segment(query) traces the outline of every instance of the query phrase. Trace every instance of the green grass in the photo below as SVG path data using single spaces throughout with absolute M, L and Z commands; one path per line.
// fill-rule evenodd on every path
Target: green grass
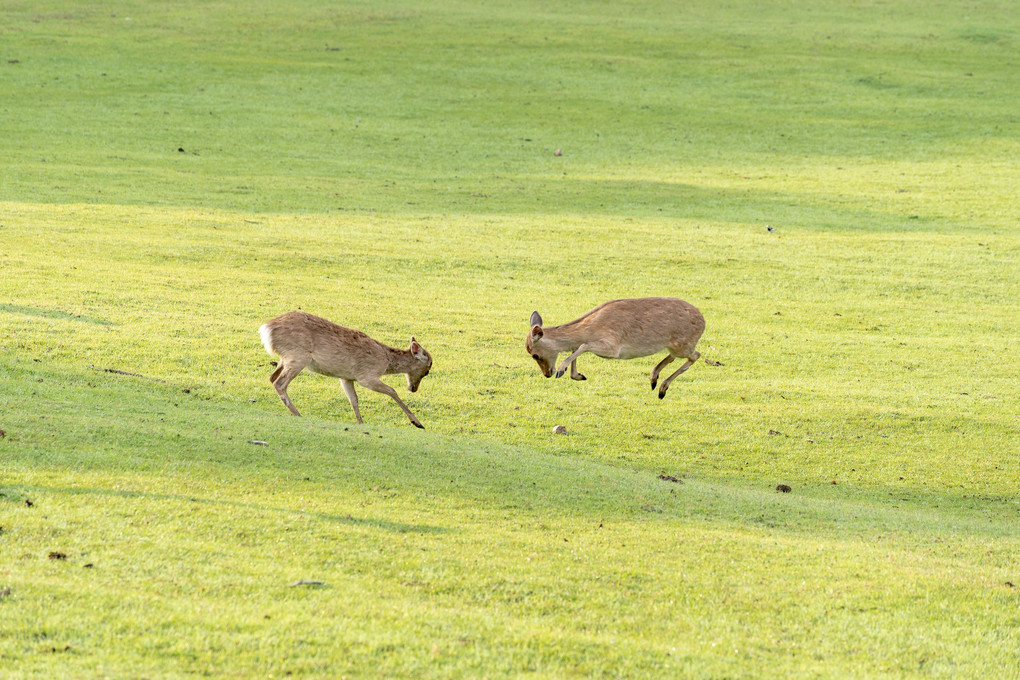
M 1010 677 L 1020 674 L 1020 462 L 1017 430 L 1020 238 L 1017 228 L 1017 19 L 1010 3 L 723 4 L 464 2 L 73 4 L 45 2 L 0 7 L 0 110 L 5 122 L 0 174 L 0 669 L 11 677 L 620 677 Z M 544 380 L 522 346 L 532 309 L 556 325 L 609 298 L 675 294 L 697 304 L 709 323 L 700 348 L 705 358 L 657 400 L 646 379 L 656 360 L 579 359 L 588 381 Z M 400 347 L 414 334 L 436 358 L 432 373 L 406 401 L 428 430 L 416 431 L 389 398 L 362 390 L 360 427 L 336 381 L 302 374 L 289 391 L 305 418 L 291 418 L 266 381 L 272 369 L 255 330 L 264 320 L 295 307 L 322 315 Z
M 394 428 L 340 426 L 320 419 L 272 418 L 161 386 L 140 389 L 129 380 L 100 373 L 82 376 L 33 365 L 11 371 L 15 383 L 35 392 L 36 409 L 11 421 L 8 447 L 19 453 L 7 474 L 22 482 L 3 490 L 14 548 L 7 563 L 14 586 L 5 607 L 5 654 L 25 675 L 69 668 L 80 674 L 153 675 L 202 672 L 231 675 L 306 673 L 431 677 L 465 674 L 634 675 L 687 672 L 715 676 L 780 671 L 838 676 L 879 673 L 984 674 L 1012 667 L 1016 648 L 1016 594 L 1003 583 L 1015 573 L 1015 500 L 925 499 L 902 489 L 891 499 L 883 490 L 821 486 L 780 496 L 760 483 L 718 484 L 695 476 L 674 484 L 645 471 L 521 448 Z M 85 420 L 69 407 L 84 392 L 99 403 L 123 403 L 121 411 Z M 323 587 L 287 587 L 301 579 L 324 581 Z M 68 560 L 49 560 L 51 550 L 66 553 Z

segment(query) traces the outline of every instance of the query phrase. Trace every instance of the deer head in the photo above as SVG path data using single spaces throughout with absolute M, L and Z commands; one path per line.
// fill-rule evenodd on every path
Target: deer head
M 543 341 L 544 335 L 542 319 L 538 312 L 534 311 L 531 316 L 530 321 L 531 329 L 526 339 L 526 350 L 537 363 L 544 376 L 548 378 L 552 376 L 557 357 L 559 352 L 549 346 L 549 343 Z
M 409 352 L 416 361 L 412 369 L 408 371 L 406 375 L 408 388 L 411 393 L 416 392 L 422 379 L 429 373 L 432 365 L 432 357 L 412 336 Z

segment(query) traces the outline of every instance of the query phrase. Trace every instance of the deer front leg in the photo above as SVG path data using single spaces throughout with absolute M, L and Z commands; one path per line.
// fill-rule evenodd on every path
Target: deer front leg
M 567 369 L 568 365 L 573 364 L 580 355 L 586 352 L 593 351 L 598 349 L 602 346 L 596 342 L 584 343 L 579 347 L 574 352 L 561 362 L 555 375 L 558 378 L 563 376 Z M 574 377 L 576 367 L 572 372 L 571 376 Z M 586 379 L 582 377 L 574 379 Z
M 421 429 L 425 428 L 404 403 L 394 389 L 377 378 L 370 378 L 363 380 L 358 380 L 364 387 L 391 397 L 396 402 L 409 418 L 413 425 Z
M 570 375 L 571 379 L 576 380 L 586 380 L 586 377 L 578 372 L 575 360 L 570 363 Z
M 353 381 L 341 378 L 340 381 L 344 391 L 353 409 L 356 419 L 357 424 L 363 424 L 358 405 L 358 399 L 355 390 L 355 386 Z

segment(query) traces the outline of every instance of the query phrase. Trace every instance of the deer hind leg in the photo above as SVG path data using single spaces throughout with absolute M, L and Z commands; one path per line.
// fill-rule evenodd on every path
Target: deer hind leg
M 291 401 L 287 392 L 287 388 L 290 383 L 304 368 L 308 362 L 308 358 L 294 359 L 285 359 L 281 358 L 280 366 L 277 369 L 270 377 L 271 383 L 285 405 L 294 416 L 301 416 Z
M 651 373 L 650 377 L 651 389 L 655 390 L 659 375 L 663 368 L 676 359 L 676 357 L 670 352 L 664 359 L 655 366 Z
M 404 403 L 394 389 L 377 378 L 358 379 L 364 387 L 391 397 L 398 404 L 408 417 L 413 425 L 424 430 L 424 427 Z
M 344 391 L 352 407 L 358 424 L 363 424 L 358 405 L 358 398 L 355 391 L 355 385 L 353 381 L 341 378 L 340 381 Z
M 673 380 L 679 375 L 688 369 L 697 361 L 701 354 L 695 350 L 691 350 L 687 355 L 687 361 L 676 371 L 663 381 L 662 385 L 660 386 L 658 395 L 659 399 L 664 398 L 666 391 Z

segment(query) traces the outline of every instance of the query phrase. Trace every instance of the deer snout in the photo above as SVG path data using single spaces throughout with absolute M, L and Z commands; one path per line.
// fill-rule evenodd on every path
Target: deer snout
M 407 374 L 407 386 L 409 391 L 413 393 L 417 391 L 422 380 L 429 373 L 425 372 L 424 374 L 418 375 Z
M 533 352 L 531 356 L 537 364 L 544 377 L 548 378 L 552 376 L 552 365 L 544 358 L 538 354 Z

